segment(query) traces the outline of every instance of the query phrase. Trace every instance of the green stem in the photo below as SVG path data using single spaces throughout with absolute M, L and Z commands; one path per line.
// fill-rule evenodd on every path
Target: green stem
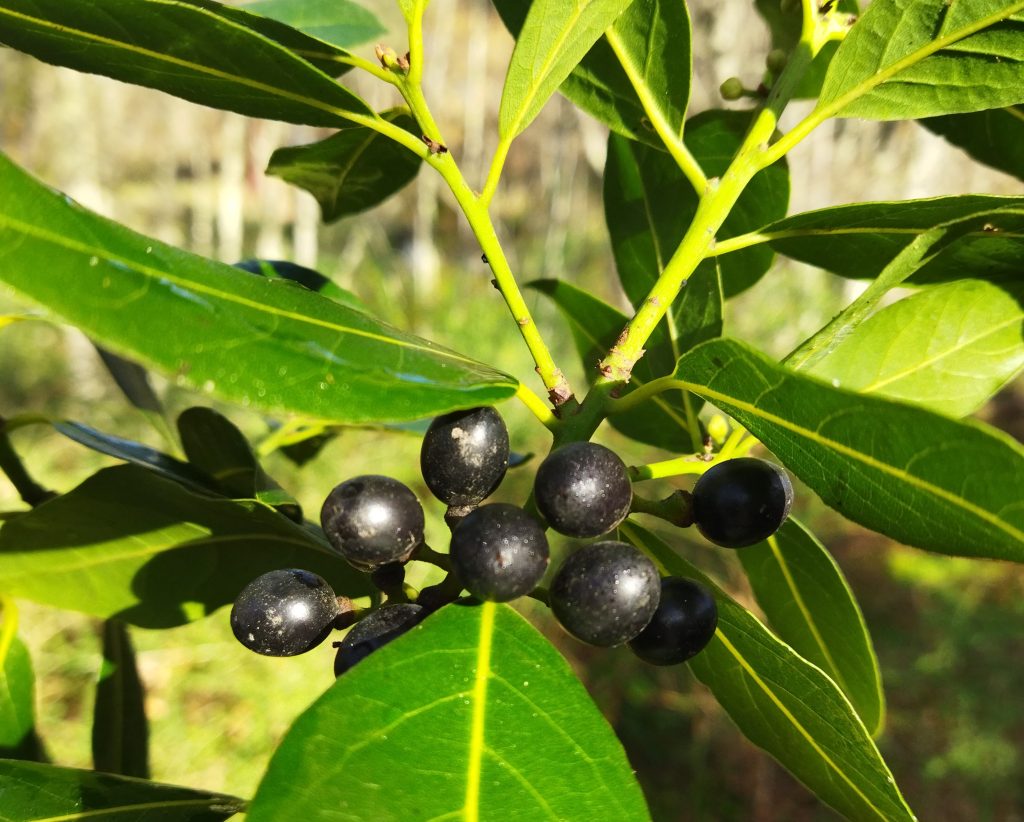
M 512 139 L 502 139 L 496 148 L 480 198 L 482 203 L 488 206 L 495 193 L 512 143 Z
M 692 497 L 689 492 L 678 490 L 661 500 L 652 500 L 634 494 L 631 506 L 631 513 L 641 513 L 657 517 L 679 527 L 688 527 L 693 524 Z
M 558 422 L 557 418 L 539 396 L 522 383 L 520 383 L 516 391 L 516 398 L 520 400 L 543 425 L 552 430 L 557 426 Z

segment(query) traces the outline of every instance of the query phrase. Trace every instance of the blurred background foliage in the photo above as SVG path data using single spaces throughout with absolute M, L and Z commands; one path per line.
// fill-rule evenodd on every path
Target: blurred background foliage
M 423 172 L 412 186 L 371 213 L 323 227 L 312 197 L 262 173 L 275 147 L 313 142 L 327 132 L 211 111 L 142 89 L 41 64 L 0 49 L 0 149 L 41 178 L 89 207 L 142 232 L 229 263 L 247 257 L 286 259 L 317 268 L 360 296 L 378 315 L 530 380 L 532 367 L 467 229 L 437 176 Z M 796 510 L 832 550 L 858 593 L 879 654 L 890 712 L 880 745 L 909 801 L 923 820 L 1024 820 L 1024 665 L 1024 570 L 1011 564 L 933 557 L 852 527 L 803 492 Z M 147 694 L 154 779 L 250 796 L 277 742 L 295 716 L 331 684 L 332 652 L 329 643 L 298 659 L 258 658 L 234 642 L 224 610 L 207 620 L 169 631 L 132 630 Z M 835 818 L 770 759 L 750 746 L 685 669 L 650 669 L 622 650 L 596 652 L 568 639 L 530 602 L 523 606 L 572 662 L 622 739 L 658 820 L 814 820 Z M 601 190 L 606 131 L 557 97 L 514 146 L 494 209 L 499 230 L 521 282 L 542 277 L 564 277 L 623 307 L 604 224 Z M 836 203 L 968 192 L 1021 193 L 1019 182 L 973 163 L 916 124 L 839 121 L 828 123 L 789 156 L 793 182 L 791 213 Z M 426 88 L 447 140 L 469 179 L 482 182 L 495 140 L 497 108 L 511 41 L 486 0 L 433 0 L 427 20 Z M 164 447 L 150 423 L 123 400 L 89 342 L 74 330 L 38 320 L 0 328 L 0 417 L 39 412 Z M 39 727 L 51 757 L 60 764 L 88 767 L 93 690 L 100 662 L 97 622 L 24 603 L 20 623 L 36 664 Z M 857 285 L 781 260 L 771 274 L 727 308 L 727 330 L 775 354 L 784 354 L 850 299 Z M 312 519 L 332 485 L 358 473 L 388 473 L 410 483 L 428 510 L 428 541 L 445 544 L 442 512 L 418 477 L 418 437 L 380 430 L 351 430 L 336 438 L 301 472 L 279 454 L 269 456 L 265 468 L 298 498 Z M 748 0 L 696 0 L 690 3 L 694 24 L 695 80 L 691 114 L 721 104 L 716 87 L 732 74 L 756 86 L 769 48 L 765 29 Z M 72 443 L 42 425 L 19 429 L 12 439 L 35 477 L 47 487 L 65 491 L 111 461 Z M 749 605 L 751 601 L 736 558 L 680 532 L 665 535 Z M 562 320 L 537 294 L 526 297 L 573 384 L 585 383 Z M 521 408 L 511 402 L 501 409 L 510 423 L 514 451 L 544 453 L 546 436 Z M 1021 392 L 1010 387 L 981 416 L 1024 438 Z M 387 0 L 363 0 L 390 28 L 380 42 L 404 51 L 398 12 Z M 395 105 L 391 89 L 353 72 L 348 82 L 377 109 Z M 210 399 L 155 378 L 171 415 Z M 521 502 L 528 492 L 535 463 L 511 472 L 497 497 Z M 267 421 L 249 410 L 219 407 L 256 441 L 268 433 Z M 604 430 L 598 435 L 635 465 L 660 456 Z M 25 507 L 6 479 L 0 477 L 0 513 Z M 34 310 L 0 291 L 0 315 Z M 798 103 L 785 121 L 807 109 Z

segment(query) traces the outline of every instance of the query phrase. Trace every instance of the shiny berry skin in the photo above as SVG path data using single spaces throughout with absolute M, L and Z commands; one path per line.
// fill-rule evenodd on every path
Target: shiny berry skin
M 419 605 L 408 602 L 385 606 L 369 614 L 353 626 L 343 640 L 339 643 L 334 668 L 336 678 L 346 672 L 373 652 L 410 629 L 427 615 L 427 610 Z
M 582 547 L 566 559 L 552 582 L 549 593 L 549 604 L 556 618 L 570 634 L 589 644 L 606 647 L 622 644 L 636 637 L 649 622 L 658 606 L 660 591 L 660 578 L 654 564 L 632 545 L 614 541 L 603 541 Z
M 582 538 L 602 535 L 616 527 L 628 515 L 632 499 L 632 488 L 625 464 L 614 452 L 603 446 L 588 442 L 576 442 L 561 447 L 552 452 L 539 467 L 535 480 L 534 490 L 536 505 L 552 528 L 565 535 Z
M 286 569 L 268 572 L 247 585 L 238 596 L 231 610 L 230 621 L 233 634 L 244 646 L 255 652 L 269 656 L 294 656 L 310 650 L 322 642 L 330 632 L 339 609 L 336 595 L 327 582 L 316 574 L 298 569 Z
M 452 566 L 459 580 L 472 595 L 483 600 L 506 602 L 529 593 L 538 585 L 548 566 L 549 549 L 544 530 L 536 520 L 520 508 L 506 503 L 494 503 L 480 507 L 466 516 L 453 531 L 450 552 Z
M 707 588 L 693 580 L 676 577 L 662 578 L 659 605 L 648 625 L 634 638 L 629 642 L 629 647 L 642 660 L 655 665 L 675 665 L 690 659 L 706 647 L 714 635 L 718 621 L 717 604 Z
M 739 458 L 724 461 L 712 467 L 697 480 L 692 493 L 693 517 L 698 529 L 705 538 L 717 545 L 729 548 L 739 548 L 760 542 L 775 533 L 788 516 L 793 497 L 793 488 L 785 471 L 774 464 L 757 458 Z
M 388 563 L 405 561 L 423 540 L 424 516 L 419 502 L 411 490 L 402 483 L 389 477 L 377 475 L 363 475 L 343 482 L 332 490 L 325 501 L 321 513 L 321 521 L 324 532 L 335 551 L 360 570 L 369 571 Z
M 510 449 L 508 430 L 500 414 L 490 406 L 449 413 L 434 419 L 424 436 L 420 459 L 422 476 L 433 494 L 448 506 L 465 506 L 477 504 L 491 494 L 501 482 L 508 468 Z

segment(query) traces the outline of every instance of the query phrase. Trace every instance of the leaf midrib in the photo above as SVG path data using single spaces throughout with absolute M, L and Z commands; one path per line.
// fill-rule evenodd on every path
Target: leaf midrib
M 89 810 L 59 816 L 45 817 L 35 817 L 26 822 L 71 822 L 84 819 L 100 817 L 105 815 L 109 816 L 168 808 L 205 807 L 211 810 L 223 805 L 224 800 L 212 799 L 197 799 L 193 800 L 179 800 L 141 803 L 108 808 Z

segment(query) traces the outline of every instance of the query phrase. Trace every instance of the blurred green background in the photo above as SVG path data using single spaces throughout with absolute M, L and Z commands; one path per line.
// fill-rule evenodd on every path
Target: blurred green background
M 152 236 L 228 262 L 248 257 L 287 259 L 316 267 L 361 296 L 379 316 L 510 371 L 540 391 L 531 363 L 465 224 L 435 177 L 424 172 L 414 185 L 370 214 L 322 227 L 312 198 L 261 174 L 274 147 L 313 141 L 326 132 L 223 114 L 114 82 L 46 66 L 0 50 L 0 148 L 36 175 L 90 207 Z M 923 820 L 1024 820 L 1024 634 L 1024 571 L 1010 564 L 931 557 L 848 525 L 804 491 L 795 509 L 833 551 L 861 601 L 881 662 L 890 713 L 880 745 L 911 805 Z M 226 609 L 201 622 L 169 631 L 133 630 L 151 723 L 152 768 L 155 779 L 250 796 L 276 743 L 294 718 L 331 683 L 333 654 L 329 644 L 296 659 L 265 659 L 245 651 L 231 638 Z M 749 745 L 687 670 L 647 668 L 622 649 L 598 652 L 567 639 L 538 606 L 522 606 L 568 657 L 621 737 L 658 820 L 814 820 L 835 818 L 768 757 Z M 568 278 L 622 307 L 600 203 L 605 131 L 558 97 L 514 146 L 495 207 L 500 234 L 521 282 L 540 277 Z M 792 212 L 842 202 L 967 192 L 1020 193 L 1020 183 L 978 166 L 914 124 L 829 123 L 791 155 Z M 0 417 L 41 412 L 163 447 L 162 439 L 144 417 L 125 403 L 87 340 L 74 330 L 41 320 L 0 327 Z M 481 184 L 493 145 L 501 80 L 512 42 L 483 0 L 433 0 L 428 17 L 426 87 L 449 145 L 469 179 Z M 20 627 L 35 659 L 40 730 L 51 756 L 59 764 L 88 767 L 92 694 L 100 662 L 97 622 L 23 602 Z M 780 262 L 767 278 L 728 307 L 727 331 L 781 356 L 855 295 L 856 286 L 807 267 Z M 428 541 L 445 545 L 442 512 L 418 477 L 418 437 L 375 430 L 351 430 L 336 438 L 301 472 L 277 453 L 264 466 L 315 516 L 332 485 L 360 472 L 388 473 L 409 482 L 428 508 Z M 692 2 L 696 75 L 692 112 L 719 105 L 717 85 L 733 73 L 756 86 L 768 48 L 766 34 L 748 1 Z M 16 431 L 14 443 L 35 477 L 48 488 L 67 490 L 112 461 L 69 442 L 44 425 Z M 682 532 L 662 534 L 753 608 L 736 558 Z M 534 295 L 527 295 L 536 317 L 573 384 L 584 385 L 584 373 L 559 316 Z M 520 405 L 504 405 L 515 451 L 544 454 L 549 439 Z M 1011 386 L 981 416 L 1024 437 L 1024 396 Z M 156 377 L 171 415 L 210 399 Z M 635 465 L 665 456 L 623 440 L 606 428 L 598 436 Z M 528 493 L 534 464 L 511 472 L 496 498 L 520 503 Z M 256 441 L 268 433 L 267 420 L 241 408 L 217 406 Z M 379 0 L 366 3 L 391 29 L 380 41 L 403 50 L 395 9 Z M 351 84 L 379 109 L 396 103 L 388 89 L 354 76 Z M 10 484 L 0 476 L 0 513 L 24 508 Z M 0 315 L 35 311 L 0 290 Z

